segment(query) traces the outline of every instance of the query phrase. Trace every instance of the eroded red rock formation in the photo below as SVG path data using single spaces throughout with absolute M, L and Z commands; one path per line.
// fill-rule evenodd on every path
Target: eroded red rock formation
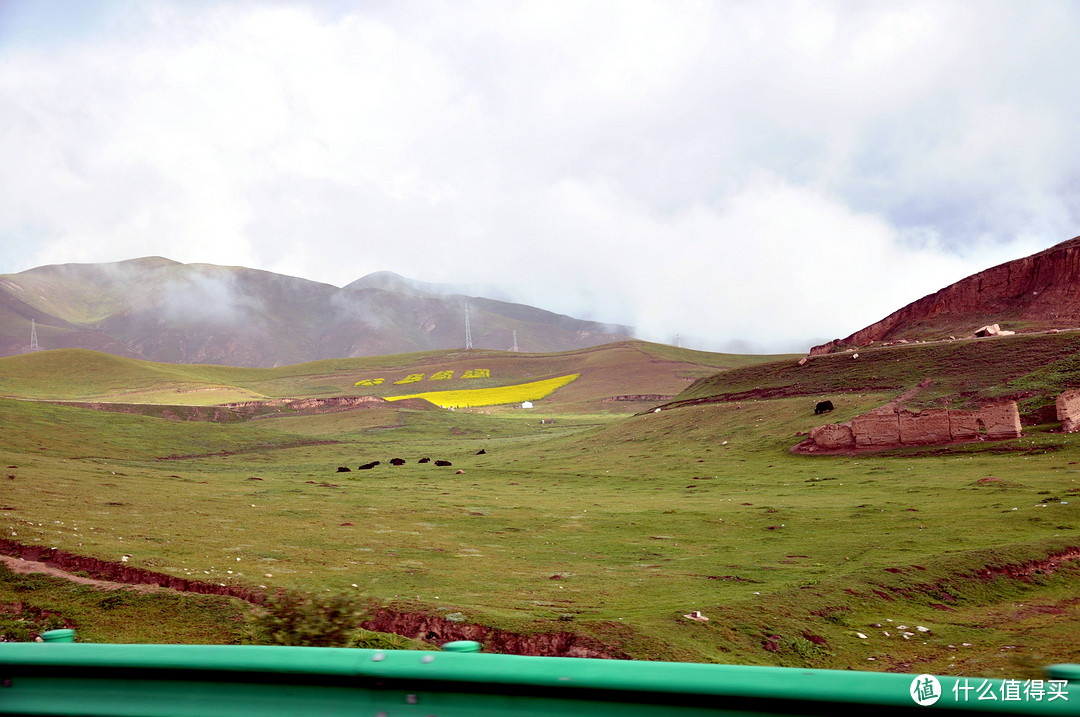
M 1033 255 L 1008 262 L 973 275 L 909 304 L 885 318 L 845 338 L 814 347 L 810 355 L 826 353 L 839 346 L 863 346 L 875 342 L 917 338 L 945 338 L 967 336 L 983 325 L 1001 320 L 1003 330 L 1007 329 L 1009 320 L 1023 322 L 1026 331 L 1080 327 L 1080 236 Z
M 1058 420 L 1062 422 L 1062 432 L 1073 432 L 1080 431 L 1080 390 L 1069 390 L 1060 394 L 1056 400 L 1056 412 Z
M 878 410 L 855 417 L 845 424 L 828 424 L 812 428 L 809 433 L 809 438 L 797 447 L 799 451 L 808 453 L 857 449 L 873 449 L 912 445 L 934 445 L 966 440 L 1018 438 L 1021 434 L 1020 416 L 1015 401 L 985 406 L 975 411 L 933 409 L 916 412 L 900 409 Z

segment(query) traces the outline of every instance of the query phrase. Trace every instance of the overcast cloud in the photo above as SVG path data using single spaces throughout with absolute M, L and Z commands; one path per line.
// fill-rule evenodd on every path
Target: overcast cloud
M 1080 233 L 1080 2 L 743 2 L 739 1 L 483 2 L 70 2 L 58 0 L 0 0 L 0 274 L 51 263 L 115 261 L 143 256 L 259 268 L 341 286 L 376 270 L 431 282 L 497 284 L 514 300 L 582 318 L 635 325 L 643 338 L 712 349 L 795 350 L 860 329 L 903 305 L 981 269 L 1040 250 Z

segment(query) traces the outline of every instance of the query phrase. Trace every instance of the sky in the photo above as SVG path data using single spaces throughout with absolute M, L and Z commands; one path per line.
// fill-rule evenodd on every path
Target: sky
M 1029 255 L 1080 233 L 1080 1 L 886 1 L 592 0 L 489 1 L 0 0 L 0 274 L 56 263 L 109 262 L 154 255 L 183 262 L 246 266 L 341 286 L 382 269 L 421 281 L 491 287 L 487 294 L 586 319 L 632 325 L 640 338 L 709 350 L 763 352 L 799 351 L 860 329 L 911 302 L 985 268 Z

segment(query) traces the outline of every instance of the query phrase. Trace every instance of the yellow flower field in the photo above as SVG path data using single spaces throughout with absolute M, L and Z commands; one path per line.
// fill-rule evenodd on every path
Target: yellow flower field
M 500 387 L 426 392 L 385 398 L 389 401 L 393 401 L 414 398 L 421 398 L 439 406 L 472 407 L 519 403 L 541 399 L 578 378 L 580 373 L 522 384 Z

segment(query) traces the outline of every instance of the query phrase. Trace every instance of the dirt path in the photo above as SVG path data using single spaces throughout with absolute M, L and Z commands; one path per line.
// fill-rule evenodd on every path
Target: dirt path
M 149 585 L 135 585 L 89 578 L 74 574 L 43 563 L 4 555 L 0 555 L 0 560 L 13 572 L 17 574 L 43 574 L 68 580 L 80 584 L 92 586 L 100 589 L 111 590 L 123 589 L 144 592 L 168 590 L 159 586 Z
M 923 389 L 929 387 L 932 383 L 932 379 L 927 378 L 922 381 L 916 386 L 904 392 L 895 398 L 883 405 L 870 411 L 873 414 L 887 414 L 901 408 L 918 393 Z
M 241 585 L 229 585 L 178 577 L 129 565 L 123 562 L 111 561 L 75 554 L 56 548 L 47 548 L 37 545 L 28 545 L 6 538 L 0 538 L 0 555 L 6 564 L 21 572 L 39 572 L 102 587 L 138 586 L 140 590 L 159 588 L 182 592 L 229 596 L 257 604 L 263 601 L 265 592 Z M 35 564 L 32 569 L 27 568 L 25 563 Z

